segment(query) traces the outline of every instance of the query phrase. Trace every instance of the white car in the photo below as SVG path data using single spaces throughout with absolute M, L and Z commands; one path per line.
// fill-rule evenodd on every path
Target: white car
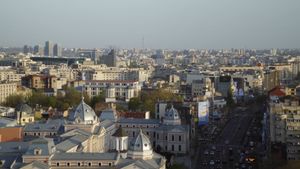
M 215 154 L 214 151 L 210 151 L 210 155 L 214 155 Z
M 209 163 L 210 165 L 214 165 L 215 163 L 212 159 Z

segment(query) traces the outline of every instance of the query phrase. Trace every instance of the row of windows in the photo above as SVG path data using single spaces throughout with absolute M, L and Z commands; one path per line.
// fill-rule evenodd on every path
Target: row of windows
M 300 122 L 300 119 L 287 119 L 288 122 Z
M 140 128 L 156 128 L 156 125 L 121 125 L 120 123 L 119 127 L 133 128 L 139 127 Z
M 175 151 L 175 146 L 173 145 L 171 145 L 171 151 Z M 178 145 L 178 151 L 182 151 L 182 149 L 181 145 Z M 168 151 L 168 147 L 166 145 L 165 147 L 165 151 Z
M 91 167 L 92 165 L 92 163 L 91 162 L 87 163 L 87 165 L 82 164 L 84 163 L 79 162 L 78 161 L 77 166 L 87 166 Z M 70 166 L 72 165 L 68 162 L 63 164 L 65 164 L 65 165 L 69 167 Z M 58 166 L 62 165 L 62 164 L 58 162 L 57 161 L 56 166 Z M 96 164 L 99 166 L 103 166 L 103 164 L 101 163 Z M 108 166 L 112 166 L 112 163 L 108 163 Z M 94 165 L 95 167 L 95 164 Z
M 94 85 L 101 86 L 105 86 L 109 85 L 116 86 L 134 86 L 134 84 L 130 83 L 132 84 L 124 83 L 97 83 L 94 82 L 90 83 L 86 83 L 86 85 L 92 85 L 96 86 Z
M 155 135 L 158 140 L 159 138 L 159 133 L 157 133 L 153 132 L 153 136 L 155 139 Z M 170 142 L 171 141 L 175 141 L 175 136 L 173 135 L 172 134 Z M 178 141 L 182 141 L 182 137 L 180 134 L 178 137 Z M 132 134 L 133 137 L 135 137 L 135 131 L 133 131 Z M 165 136 L 165 140 L 168 140 L 168 136 Z M 149 136 L 150 136 L 150 133 L 148 132 L 145 133 Z
M 39 132 L 35 133 L 33 133 L 33 135 L 34 136 L 40 136 L 42 134 Z M 48 133 L 50 137 L 51 136 L 55 136 L 57 134 L 55 133 L 50 133 L 52 132 Z M 24 136 L 31 135 L 32 135 L 32 134 L 28 133 L 26 133 L 25 131 Z

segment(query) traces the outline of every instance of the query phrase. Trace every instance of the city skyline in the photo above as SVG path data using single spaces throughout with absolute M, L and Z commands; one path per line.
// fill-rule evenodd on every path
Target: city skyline
M 10 1 L 2 2 L 0 9 L 0 19 L 2 23 L 0 46 L 22 46 L 26 44 L 41 44 L 46 40 L 57 41 L 65 47 L 100 48 L 105 48 L 111 46 L 122 48 L 155 48 L 176 49 L 197 48 L 195 49 L 213 48 L 299 48 L 300 40 L 300 35 L 298 32 L 300 25 L 298 21 L 300 2 L 295 1 L 285 2 L 268 0 L 261 2 L 257 0 L 249 2 L 242 2 L 235 0 L 231 0 L 224 2 L 214 2 L 206 0 L 202 1 L 144 1 L 130 0 L 122 2 L 106 1 L 89 1 L 88 3 L 84 1 L 55 1 L 26 1 L 17 3 Z

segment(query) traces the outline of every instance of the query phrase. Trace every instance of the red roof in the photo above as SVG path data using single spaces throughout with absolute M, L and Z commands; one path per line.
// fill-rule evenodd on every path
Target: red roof
M 269 91 L 269 96 L 276 96 L 281 97 L 286 95 L 284 91 L 284 88 L 281 86 L 277 86 L 275 87 Z

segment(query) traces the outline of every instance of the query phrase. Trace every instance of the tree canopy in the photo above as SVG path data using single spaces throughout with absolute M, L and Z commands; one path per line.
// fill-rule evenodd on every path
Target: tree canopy
M 155 103 L 160 100 L 171 101 L 182 101 L 182 99 L 180 96 L 173 93 L 167 90 L 161 89 L 156 89 L 158 90 L 149 91 L 145 91 L 141 92 L 140 99 L 141 104 L 136 104 L 139 105 L 141 110 L 144 111 L 150 111 L 152 117 L 154 117 L 155 107 Z

